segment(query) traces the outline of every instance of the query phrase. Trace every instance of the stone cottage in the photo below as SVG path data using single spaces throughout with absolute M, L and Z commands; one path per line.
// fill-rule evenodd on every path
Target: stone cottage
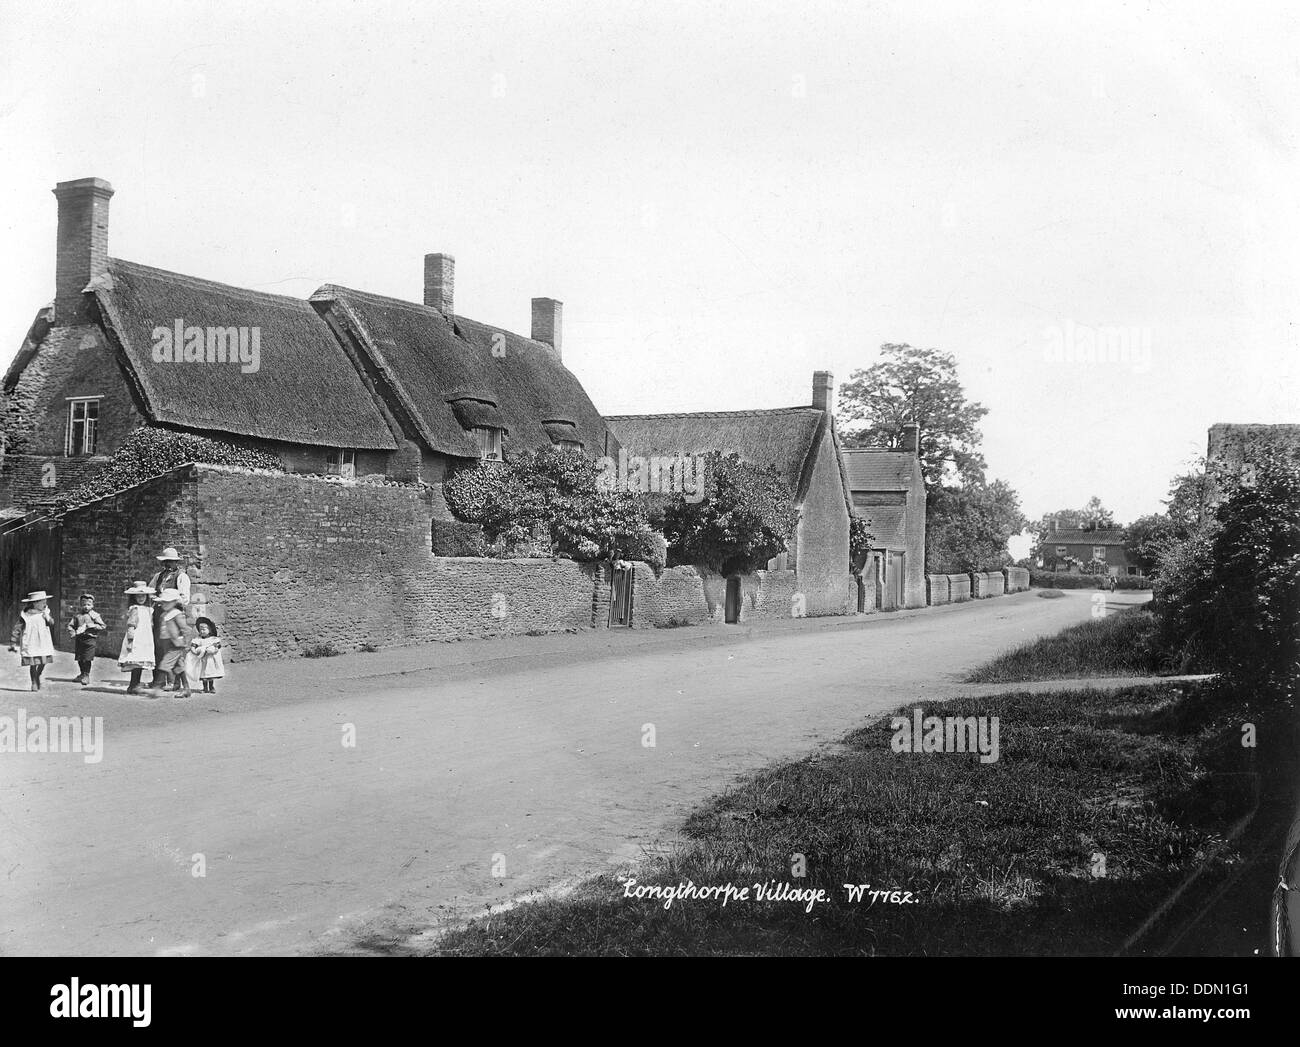
M 610 416 L 605 420 L 628 456 L 672 458 L 734 453 L 757 466 L 773 468 L 786 483 L 799 517 L 785 552 L 767 564 L 769 572 L 793 572 L 791 601 L 782 605 L 782 616 L 840 615 L 856 611 L 856 585 L 849 569 L 849 494 L 831 406 L 832 375 L 821 370 L 814 375 L 812 405 L 766 410 Z M 729 620 L 743 581 L 737 577 L 730 581 L 727 595 Z
M 1056 571 L 1075 569 L 1069 560 L 1076 560 L 1085 565 L 1094 561 L 1105 564 L 1107 574 L 1117 576 L 1142 575 L 1141 568 L 1129 561 L 1123 527 L 1085 529 L 1060 527 L 1054 516 L 1042 543 L 1043 568 Z
M 870 520 L 874 541 L 862 564 L 858 565 L 879 609 L 915 608 L 926 606 L 925 561 L 926 492 L 918 452 L 918 426 L 912 424 L 906 427 L 901 447 L 896 449 L 876 448 L 844 449 L 843 455 L 854 511 Z

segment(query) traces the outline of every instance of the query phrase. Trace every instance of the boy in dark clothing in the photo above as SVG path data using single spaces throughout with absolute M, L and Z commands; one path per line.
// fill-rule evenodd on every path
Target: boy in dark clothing
M 67 628 L 74 639 L 74 657 L 80 669 L 80 674 L 76 681 L 84 686 L 89 684 L 89 676 L 93 661 L 96 654 L 98 637 L 106 628 L 104 620 L 94 609 L 94 595 L 84 592 L 80 597 L 78 610 L 72 615 Z

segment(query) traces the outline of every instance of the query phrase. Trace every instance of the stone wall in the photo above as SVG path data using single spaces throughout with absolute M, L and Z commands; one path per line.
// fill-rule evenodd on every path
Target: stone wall
M 972 598 L 971 581 L 971 575 L 963 574 L 948 574 L 950 602 L 955 603 L 968 601 Z
M 1001 572 L 973 572 L 969 575 L 971 582 L 971 594 L 973 598 L 985 598 L 1003 594 L 1005 590 L 1005 579 Z
M 940 605 L 950 602 L 950 590 L 949 577 L 945 575 L 927 575 L 925 579 L 926 585 L 927 604 L 931 606 Z
M 705 597 L 703 580 L 696 567 L 682 566 L 665 569 L 658 578 L 648 564 L 638 562 L 634 566 L 632 627 L 637 628 L 660 627 L 683 624 L 699 624 L 711 620 L 712 615 Z

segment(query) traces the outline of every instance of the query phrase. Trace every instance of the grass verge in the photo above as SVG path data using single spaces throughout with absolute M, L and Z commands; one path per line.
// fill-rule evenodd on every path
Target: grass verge
M 1056 634 L 1038 639 L 1003 653 L 974 671 L 966 679 L 972 683 L 1005 683 L 1060 679 L 1158 675 L 1165 667 L 1154 646 L 1155 618 L 1147 607 L 1133 607 L 1068 628 Z
M 810 913 L 802 902 L 712 900 L 628 898 L 622 876 L 599 876 L 563 899 L 527 903 L 441 937 L 436 951 L 449 955 L 1012 954 L 1103 954 L 1113 952 L 1191 869 L 1204 862 L 1215 876 L 1233 865 L 1231 847 L 1216 854 L 1222 831 L 1254 803 L 1245 770 L 1252 756 L 1239 742 L 1246 703 L 1209 702 L 1197 688 L 1163 684 L 1107 693 L 1092 691 L 1005 695 L 922 706 L 925 715 L 999 717 L 999 760 L 982 764 L 973 753 L 894 753 L 889 719 L 849 735 L 837 749 L 763 770 L 698 810 L 684 825 L 682 845 L 631 872 L 639 885 L 752 885 L 774 881 L 826 892 Z M 911 904 L 848 900 L 845 883 L 911 892 Z M 796 855 L 806 860 L 806 876 L 791 876 Z

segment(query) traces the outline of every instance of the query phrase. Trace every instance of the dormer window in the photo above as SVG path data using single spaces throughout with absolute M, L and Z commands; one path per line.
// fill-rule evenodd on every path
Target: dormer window
M 68 419 L 65 443 L 65 456 L 93 455 L 96 451 L 100 400 L 101 396 L 68 399 Z
M 573 422 L 561 419 L 548 419 L 543 421 L 543 427 L 551 441 L 553 446 L 584 451 L 584 445 L 580 439 L 576 427 Z
M 503 432 L 500 428 L 479 426 L 472 429 L 471 431 L 477 442 L 479 450 L 479 456 L 481 460 L 498 462 L 503 461 L 502 446 L 502 438 Z

